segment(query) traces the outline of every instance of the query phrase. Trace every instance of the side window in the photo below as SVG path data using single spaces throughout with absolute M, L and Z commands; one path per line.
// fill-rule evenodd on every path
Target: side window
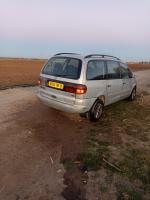
M 119 63 L 115 61 L 107 61 L 107 65 L 108 79 L 120 79 L 121 78 L 120 75 L 120 70 Z
M 131 77 L 130 76 L 129 71 L 130 73 L 128 66 L 126 64 L 122 63 L 120 63 L 121 79 L 122 78 L 126 79 L 127 77 L 127 79 Z
M 105 62 L 100 60 L 93 60 L 88 62 L 87 71 L 87 80 L 101 80 L 105 78 L 106 76 Z

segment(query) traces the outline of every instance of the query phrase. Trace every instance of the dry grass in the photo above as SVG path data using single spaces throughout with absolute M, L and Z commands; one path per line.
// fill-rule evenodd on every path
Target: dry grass
M 110 188 L 113 184 L 114 189 L 113 193 L 116 195 L 116 199 L 131 199 L 136 200 L 149 199 L 150 195 L 150 157 L 149 153 L 150 147 L 150 136 L 149 138 L 150 130 L 150 104 L 146 104 L 147 97 L 150 101 L 150 95 L 145 95 L 141 104 L 140 99 L 140 95 L 135 102 L 129 102 L 125 100 L 114 104 L 109 106 L 105 110 L 105 115 L 99 122 L 95 123 L 89 131 L 87 135 L 87 142 L 83 150 L 82 157 L 82 161 L 87 165 L 89 169 L 99 169 L 99 180 L 97 175 L 96 177 L 99 184 L 104 173 L 100 170 L 105 171 L 106 177 L 102 184 L 108 186 L 107 192 L 101 191 L 103 198 L 105 194 L 110 192 Z M 103 162 L 103 157 L 111 163 L 121 170 L 121 172 Z M 108 184 L 106 180 L 109 178 L 110 182 Z M 125 198 L 126 195 L 129 198 Z
M 150 96 L 146 93 L 142 96 L 143 100 L 141 102 L 140 94 L 134 102 L 130 102 L 126 100 L 116 103 L 105 108 L 104 114 L 100 121 L 95 123 L 85 123 L 89 130 L 86 130 L 86 135 L 82 143 L 82 148 L 76 159 L 79 164 L 79 166 L 71 159 L 66 160 L 65 167 L 68 174 L 74 174 L 78 168 L 82 171 L 81 178 L 85 180 L 88 179 L 86 189 L 88 199 L 97 199 L 98 196 L 105 200 L 112 198 L 112 199 L 123 200 L 146 200 L 150 199 L 150 153 L 149 155 L 150 147 Z M 87 170 L 86 174 L 83 170 Z M 83 129 L 85 131 L 84 126 Z

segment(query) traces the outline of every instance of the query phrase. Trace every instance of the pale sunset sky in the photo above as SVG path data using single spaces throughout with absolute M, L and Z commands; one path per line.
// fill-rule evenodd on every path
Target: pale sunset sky
M 18 57 L 41 58 L 48 58 L 52 55 L 58 52 L 75 52 L 84 54 L 93 53 L 110 54 L 121 58 L 128 61 L 141 60 L 150 60 L 150 0 L 0 0 L 0 57 Z

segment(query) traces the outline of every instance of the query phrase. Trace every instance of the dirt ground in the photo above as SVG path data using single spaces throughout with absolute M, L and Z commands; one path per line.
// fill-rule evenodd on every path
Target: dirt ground
M 0 59 L 0 89 L 1 89 L 18 85 L 33 85 L 37 84 L 38 76 L 39 78 L 39 73 L 42 67 L 47 61 L 48 60 L 41 60 L 23 59 Z M 143 70 L 150 69 L 150 64 L 144 64 L 132 63 L 134 64 L 129 64 L 130 68 L 134 71 L 138 71 Z
M 34 200 L 50 200 L 63 199 L 60 193 L 64 190 L 63 178 L 65 170 L 62 164 L 60 164 L 60 159 L 73 158 L 80 149 L 82 137 L 84 137 L 84 132 L 81 130 L 83 125 L 79 117 L 54 110 L 43 105 L 36 97 L 36 88 L 17 88 L 15 89 L 9 89 L 0 92 L 0 170 L 0 199 L 11 200 L 27 199 Z
M 118 162 L 119 152 L 123 149 L 125 149 L 132 145 L 140 149 L 145 148 L 145 151 L 150 149 L 149 142 L 149 121 L 148 114 L 146 115 L 147 110 L 143 110 L 141 114 L 139 108 L 141 108 L 137 102 L 133 103 L 120 102 L 116 105 L 112 105 L 107 109 L 105 114 L 109 116 L 110 111 L 116 115 L 111 117 L 110 121 L 106 121 L 105 117 L 99 122 L 95 124 L 89 123 L 86 119 L 82 119 L 77 115 L 70 114 L 54 110 L 43 105 L 36 97 L 36 87 L 29 88 L 17 88 L 0 91 L 0 200 L 61 200 L 65 199 L 70 200 L 97 200 L 118 199 L 130 199 L 120 195 L 126 195 L 126 192 L 121 193 L 120 191 L 124 186 L 119 190 L 117 184 L 133 185 L 144 195 L 141 199 L 149 199 L 149 195 L 143 188 L 140 181 L 129 182 L 128 178 L 124 178 L 120 175 L 112 173 L 105 165 L 97 171 L 89 171 L 88 174 L 82 173 L 76 165 L 74 167 L 74 161 L 78 160 L 77 156 L 84 148 L 83 144 L 89 133 L 95 136 L 98 132 L 102 148 L 106 142 L 110 142 L 109 147 L 111 153 L 110 162 Z M 144 101 L 147 105 L 146 109 L 150 107 L 149 101 L 150 99 L 148 94 L 150 86 L 149 84 L 150 70 L 136 72 L 138 83 L 139 92 L 144 91 Z M 143 115 L 133 126 L 129 122 L 130 128 L 126 125 L 124 129 L 120 129 L 119 123 L 124 123 L 126 118 L 119 121 L 121 117 L 129 113 L 125 113 L 124 108 L 130 107 L 127 112 L 131 110 L 132 106 L 136 108 L 139 115 Z M 118 113 L 114 113 L 114 107 L 120 109 L 118 118 Z M 142 129 L 141 124 L 145 122 L 145 129 Z M 137 198 L 135 193 L 133 199 L 140 199 L 139 196 Z M 127 134 L 123 131 L 130 130 Z M 97 142 L 92 137 L 92 141 Z M 138 131 L 135 127 L 139 127 Z M 137 100 L 140 102 L 140 98 Z M 146 127 L 146 121 L 148 124 Z M 144 116 L 144 121 L 142 121 Z

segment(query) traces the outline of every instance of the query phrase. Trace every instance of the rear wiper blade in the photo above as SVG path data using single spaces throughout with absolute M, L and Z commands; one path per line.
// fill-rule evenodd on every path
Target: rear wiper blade
M 53 74 L 54 76 L 65 77 L 76 77 L 73 75 L 67 75 L 63 74 L 65 75 L 57 74 Z
M 59 76 L 69 77 L 73 77 L 75 75 L 61 75 Z

